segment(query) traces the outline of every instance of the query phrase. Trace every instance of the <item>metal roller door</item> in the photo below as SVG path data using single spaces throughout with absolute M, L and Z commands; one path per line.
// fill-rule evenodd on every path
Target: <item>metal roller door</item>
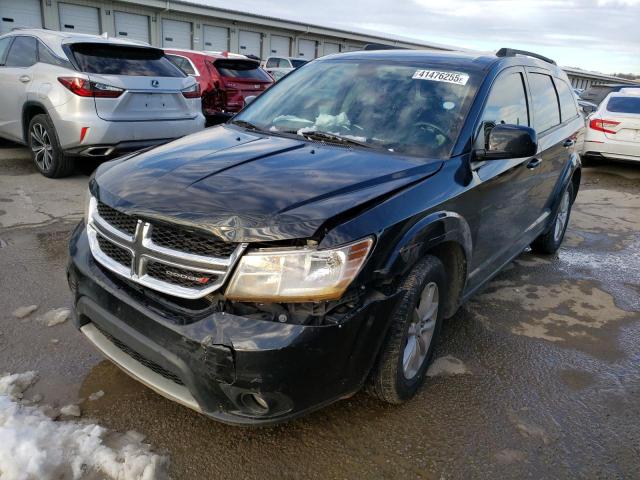
M 340 52 L 340 45 L 338 44 L 324 42 L 324 55 L 328 55 L 338 53 Z
M 290 56 L 290 38 L 285 36 L 271 35 L 271 39 L 270 44 L 271 45 L 270 52 L 270 56 L 281 56 L 286 57 Z
M 299 39 L 298 44 L 298 57 L 302 58 L 306 60 L 311 60 L 316 58 L 316 42 L 312 40 Z
M 239 53 L 246 55 L 254 55 L 261 58 L 261 34 L 256 32 L 244 31 L 241 30 L 239 33 Z
M 78 33 L 96 34 L 100 34 L 100 27 L 99 12 L 97 8 L 63 3 L 59 3 L 60 30 Z
M 42 28 L 42 23 L 41 4 L 40 0 L 0 0 L 0 34 L 6 33 L 17 27 L 25 27 Z
M 149 20 L 148 16 L 115 11 L 115 17 L 114 15 L 116 36 L 118 37 L 146 42 L 150 42 Z
M 203 32 L 204 50 L 224 52 L 229 50 L 229 29 L 227 28 L 207 25 L 204 25 Z
M 166 48 L 173 48 L 190 49 L 192 48 L 191 35 L 191 23 L 182 21 L 163 19 L 162 22 L 162 46 Z

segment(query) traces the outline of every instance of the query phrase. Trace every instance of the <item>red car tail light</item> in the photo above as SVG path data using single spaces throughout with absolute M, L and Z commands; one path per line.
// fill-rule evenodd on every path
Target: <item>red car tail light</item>
M 618 133 L 610 128 L 617 126 L 620 122 L 604 119 L 594 118 L 589 121 L 589 127 L 594 130 L 599 131 L 606 133 L 613 134 Z
M 100 83 L 94 82 L 78 77 L 59 77 L 58 79 L 60 83 L 73 93 L 79 96 L 84 97 L 109 98 L 117 98 L 125 91 L 123 89 Z
M 200 98 L 201 94 L 200 87 L 201 86 L 197 83 L 192 86 L 187 88 L 187 89 L 182 90 L 182 93 L 185 98 Z

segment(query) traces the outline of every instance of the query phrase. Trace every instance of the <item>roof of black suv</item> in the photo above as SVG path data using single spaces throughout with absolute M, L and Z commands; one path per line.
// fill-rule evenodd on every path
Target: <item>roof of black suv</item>
M 315 60 L 319 61 L 338 57 L 344 59 L 358 59 L 412 61 L 423 61 L 430 64 L 454 65 L 472 71 L 478 71 L 487 70 L 499 62 L 508 65 L 523 65 L 546 68 L 559 74 L 563 71 L 556 65 L 539 59 L 524 55 L 500 56 L 494 53 L 443 52 L 437 52 L 425 50 L 406 50 L 391 49 L 387 50 L 358 51 L 331 55 Z

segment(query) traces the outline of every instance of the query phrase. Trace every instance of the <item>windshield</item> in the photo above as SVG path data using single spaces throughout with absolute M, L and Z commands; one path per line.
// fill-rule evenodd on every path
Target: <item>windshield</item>
M 167 58 L 162 50 L 149 48 L 102 44 L 73 44 L 72 50 L 81 72 L 108 75 L 179 77 L 185 77 L 184 73 Z
M 241 60 L 218 60 L 214 62 L 214 66 L 223 77 L 238 79 L 245 79 L 253 81 L 268 82 L 272 81 L 268 74 L 259 67 L 259 63 L 251 61 Z
M 423 64 L 354 60 L 329 60 L 312 62 L 284 78 L 235 118 L 245 125 L 249 124 L 260 130 L 307 136 L 319 141 L 317 132 L 329 133 L 324 140 L 339 143 L 340 138 L 371 148 L 393 152 L 435 158 L 447 158 L 450 154 L 476 90 L 477 81 L 467 73 L 446 68 L 431 68 Z
M 611 97 L 608 102 L 606 110 L 613 113 L 619 113 L 640 114 L 640 96 L 628 97 Z

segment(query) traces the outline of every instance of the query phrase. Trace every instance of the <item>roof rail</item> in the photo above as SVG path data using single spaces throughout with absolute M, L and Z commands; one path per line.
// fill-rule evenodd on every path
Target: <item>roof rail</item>
M 385 44 L 369 43 L 371 44 L 366 44 L 363 48 L 363 50 L 367 51 L 384 50 L 394 50 L 399 49 L 406 50 L 406 48 L 404 47 L 387 45 Z
M 556 65 L 555 61 L 547 57 L 531 52 L 522 50 L 507 48 L 500 48 L 496 53 L 496 57 L 513 57 L 517 55 L 522 55 L 531 57 L 536 58 L 551 64 Z

